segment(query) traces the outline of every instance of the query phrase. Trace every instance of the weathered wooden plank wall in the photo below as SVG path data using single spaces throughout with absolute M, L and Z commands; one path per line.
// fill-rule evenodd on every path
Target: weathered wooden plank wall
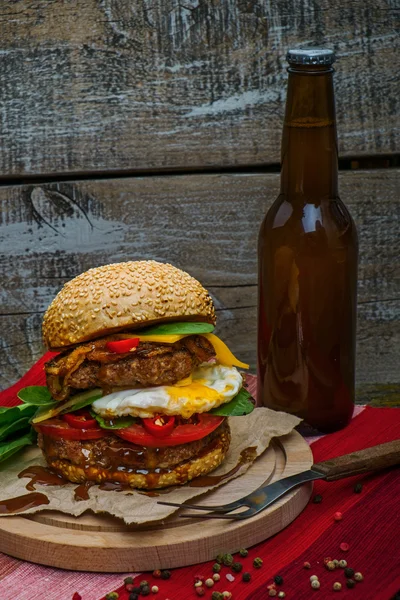
M 152 258 L 173 263 L 197 276 L 210 290 L 217 305 L 219 320 L 218 331 L 241 358 L 255 365 L 256 316 L 256 241 L 259 225 L 265 212 L 277 193 L 279 176 L 275 174 L 242 174 L 238 175 L 194 175 L 134 178 L 54 184 L 7 187 L 0 188 L 0 278 L 2 282 L 0 324 L 1 362 L 0 386 L 5 387 L 17 379 L 42 352 L 40 329 L 42 313 L 66 280 L 93 266 L 130 259 Z M 359 306 L 357 383 L 398 382 L 400 358 L 400 238 L 395 217 L 398 177 L 399 172 L 394 170 L 342 172 L 340 179 L 341 192 L 357 223 L 360 240 Z
M 391 0 L 353 0 L 349 2 L 302 0 L 95 0 L 15 0 L 2 3 L 0 19 L 0 95 L 1 115 L 0 150 L 0 176 L 96 171 L 194 168 L 271 163 L 278 163 L 286 77 L 284 55 L 290 45 L 322 43 L 335 48 L 339 57 L 336 84 L 341 155 L 348 156 L 393 152 L 399 149 L 399 137 L 395 119 L 398 112 L 399 94 L 396 78 L 398 58 L 395 48 L 399 23 L 399 7 Z

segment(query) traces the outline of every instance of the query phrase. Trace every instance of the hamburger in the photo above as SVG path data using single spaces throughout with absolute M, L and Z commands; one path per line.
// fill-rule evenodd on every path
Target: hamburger
M 38 435 L 38 443 L 50 468 L 72 482 L 112 482 L 135 488 L 148 489 L 183 484 L 218 467 L 227 455 L 231 437 L 227 416 L 246 414 L 253 408 L 239 369 L 249 367 L 237 359 L 213 332 L 216 321 L 214 305 L 206 289 L 190 275 L 170 265 L 152 261 L 138 261 L 113 264 L 91 269 L 67 283 L 49 306 L 43 318 L 43 338 L 48 349 L 58 353 L 45 365 L 46 387 L 34 389 L 39 408 L 32 421 Z M 33 388 L 24 388 L 21 398 L 26 401 Z

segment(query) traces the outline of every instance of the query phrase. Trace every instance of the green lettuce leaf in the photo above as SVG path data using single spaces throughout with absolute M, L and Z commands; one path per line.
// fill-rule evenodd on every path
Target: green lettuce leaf
M 46 386 L 29 386 L 22 389 L 17 394 L 19 399 L 23 402 L 27 404 L 38 406 L 51 405 L 56 403 L 52 398 L 50 392 Z
M 197 322 L 173 322 L 154 326 L 142 330 L 137 333 L 141 335 L 168 335 L 177 334 L 181 335 L 210 333 L 214 330 L 214 326 L 212 324 Z
M 4 461 L 17 452 L 23 447 L 28 445 L 32 445 L 36 443 L 36 433 L 32 428 L 29 432 L 18 438 L 11 441 L 7 442 L 0 443 L 0 462 Z
M 209 411 L 209 414 L 212 414 L 220 416 L 240 416 L 245 415 L 251 413 L 254 409 L 254 405 L 250 398 L 252 398 L 248 391 L 243 387 L 236 396 L 229 402 Z

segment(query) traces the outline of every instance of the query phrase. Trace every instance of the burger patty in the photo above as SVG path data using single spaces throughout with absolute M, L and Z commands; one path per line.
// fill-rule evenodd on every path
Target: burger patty
M 202 439 L 176 446 L 155 448 L 148 448 L 136 445 L 126 441 L 113 434 L 97 440 L 80 441 L 76 440 L 59 439 L 39 434 L 38 443 L 49 463 L 62 460 L 81 467 L 97 467 L 111 471 L 120 470 L 144 470 L 153 471 L 157 469 L 169 470 L 180 464 L 197 457 L 210 446 L 214 440 L 220 438 L 223 434 L 230 439 L 230 431 L 227 418 L 222 423 L 212 432 Z
M 53 397 L 57 400 L 65 400 L 71 393 L 79 390 L 97 387 L 114 387 L 168 385 L 172 385 L 190 375 L 194 367 L 215 357 L 215 352 L 211 343 L 204 337 L 200 335 L 192 335 L 184 338 L 173 344 L 165 344 L 146 342 L 139 344 L 135 351 L 121 354 L 109 352 L 106 347 L 106 343 L 112 338 L 107 338 L 82 345 L 69 352 L 58 356 L 45 365 L 47 385 Z M 111 339 L 118 339 L 117 335 Z

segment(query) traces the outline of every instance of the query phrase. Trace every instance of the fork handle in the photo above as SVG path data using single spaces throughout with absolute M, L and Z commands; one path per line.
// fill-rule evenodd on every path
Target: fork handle
M 400 464 L 400 439 L 390 442 L 378 445 L 372 447 L 318 463 L 312 466 L 312 470 L 322 473 L 327 481 L 331 481 L 359 474 L 370 471 L 382 469 Z

